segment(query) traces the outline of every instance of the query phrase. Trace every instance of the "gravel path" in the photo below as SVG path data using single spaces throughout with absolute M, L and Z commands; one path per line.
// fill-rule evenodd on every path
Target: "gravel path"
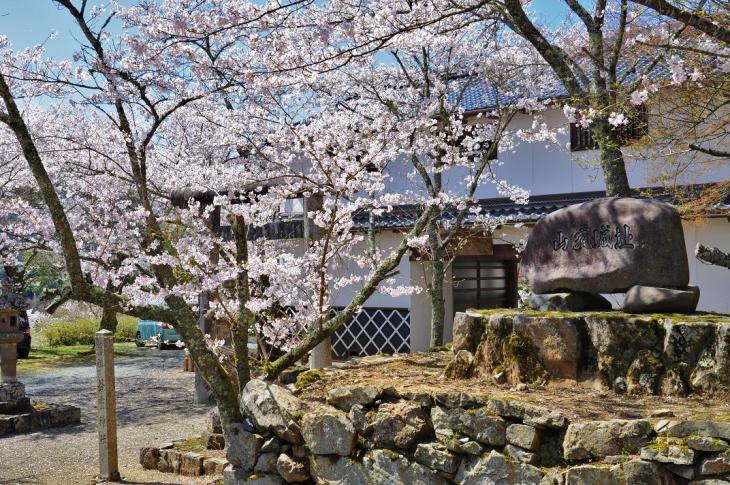
M 188 479 L 174 475 L 143 471 L 138 461 L 138 451 L 143 446 L 156 445 L 197 434 L 204 429 L 204 417 L 209 408 L 194 406 L 192 402 L 193 374 L 182 372 L 182 349 L 159 351 L 153 348 L 140 349 L 140 356 L 116 360 L 119 465 L 121 475 L 126 481 L 136 483 L 210 483 L 212 479 Z M 81 421 L 80 425 L 0 438 L 0 484 L 29 483 L 70 484 L 92 484 L 98 471 L 98 450 L 96 425 L 95 368 L 92 364 L 64 368 L 48 372 L 20 375 L 29 396 L 38 401 L 72 404 L 81 407 Z

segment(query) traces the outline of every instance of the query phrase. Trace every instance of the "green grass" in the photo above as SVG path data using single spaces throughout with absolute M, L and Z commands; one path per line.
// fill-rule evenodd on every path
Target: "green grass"
M 74 317 L 67 320 L 58 321 L 42 326 L 37 333 L 44 345 L 49 347 L 83 345 L 93 345 L 95 334 L 99 329 L 99 325 L 100 319 L 96 318 L 80 317 Z M 130 342 L 134 341 L 137 326 L 139 319 L 120 314 L 118 317 L 117 331 L 115 333 L 115 342 Z
M 95 356 L 91 345 L 74 345 L 70 346 L 63 346 L 32 348 L 28 359 L 19 359 L 17 368 L 19 373 L 40 372 L 60 367 L 75 365 L 92 364 L 95 360 Z M 134 343 L 126 342 L 114 344 L 114 353 L 116 357 L 125 357 L 141 355 L 144 350 L 136 347 Z

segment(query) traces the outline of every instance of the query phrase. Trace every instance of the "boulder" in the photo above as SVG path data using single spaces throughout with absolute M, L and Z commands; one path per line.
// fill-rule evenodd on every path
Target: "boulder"
M 650 442 L 654 434 L 651 423 L 645 420 L 611 420 L 609 421 L 593 421 L 574 423 L 568 426 L 563 445 L 565 458 L 580 460 L 622 454 L 637 454 L 641 448 Z
M 621 483 L 613 473 L 610 468 L 592 465 L 582 465 L 569 468 L 565 474 L 565 485 L 621 485 Z
M 278 475 L 266 474 L 251 474 L 251 472 L 235 467 L 232 465 L 228 465 L 223 472 L 223 485 L 280 485 L 285 482 Z
M 506 418 L 522 420 L 524 424 L 543 429 L 547 428 L 552 429 L 562 429 L 569 425 L 566 417 L 557 411 L 514 400 L 491 399 L 487 403 L 487 408 L 496 415 Z
M 304 463 L 300 460 L 296 460 L 283 453 L 279 455 L 279 456 L 276 462 L 276 470 L 283 479 L 288 483 L 304 482 L 309 478 L 309 474 Z
M 659 287 L 687 287 L 689 280 L 689 269 L 681 218 L 674 207 L 657 201 L 632 198 L 602 198 L 558 210 L 540 219 L 532 230 L 521 256 L 520 274 L 525 276 L 533 293 L 549 293 L 563 291 L 583 291 L 593 293 L 614 293 L 624 291 L 636 285 Z
M 160 455 L 157 466 L 158 471 L 165 473 L 179 473 L 180 465 L 180 452 L 176 450 L 172 449 L 160 449 Z
M 528 339 L 537 352 L 537 356 L 540 362 L 553 378 L 578 379 L 580 351 L 580 335 L 578 330 L 579 320 L 570 318 L 532 317 L 524 315 L 518 315 L 513 318 L 513 331 Z
M 725 451 L 730 447 L 726 441 L 716 438 L 710 438 L 702 436 L 694 436 L 686 438 L 686 442 L 687 446 L 695 450 L 710 452 L 721 452 Z
M 230 464 L 237 468 L 252 471 L 256 463 L 257 455 L 263 443 L 263 438 L 259 435 L 247 432 L 243 424 L 238 423 L 227 426 L 225 430 L 228 438 L 226 441 L 226 458 Z
M 500 484 L 540 485 L 544 473 L 534 466 L 510 460 L 495 450 L 492 450 L 488 455 L 486 454 L 481 457 L 463 461 L 455 477 L 455 482 L 465 484 Z
M 730 323 L 720 323 L 716 324 L 715 344 L 706 348 L 699 360 L 699 361 L 690 378 L 691 385 L 694 390 L 706 392 L 723 391 L 727 390 L 730 385 Z
M 228 464 L 227 460 L 225 458 L 217 457 L 205 457 L 203 463 L 204 475 L 219 475 L 223 474 L 225 469 Z
M 679 465 L 690 465 L 694 464 L 698 454 L 695 450 L 688 448 L 683 441 L 672 438 L 661 437 L 656 440 L 656 442 L 649 446 L 643 447 L 640 452 L 641 459 L 663 463 L 669 463 Z
M 378 396 L 380 392 L 377 388 L 366 386 L 346 386 L 331 389 L 327 395 L 327 403 L 347 412 L 354 405 L 370 406 Z
M 448 409 L 436 406 L 431 409 L 431 417 L 436 434 L 441 439 L 448 439 L 455 433 L 467 436 L 472 439 L 490 446 L 504 446 L 506 442 L 506 422 L 501 418 L 490 414 L 481 408 L 474 411 L 469 411 L 459 408 Z
M 485 401 L 481 398 L 461 392 L 442 392 L 433 394 L 433 401 L 438 405 L 448 408 L 455 408 L 457 407 L 467 409 L 477 408 L 483 406 Z
M 607 314 L 586 316 L 585 320 L 590 340 L 595 351 L 599 376 L 604 385 L 612 387 L 617 378 L 625 378 L 630 365 L 641 350 L 661 351 L 664 344 L 664 328 L 661 323 L 651 318 L 617 317 Z
M 459 456 L 449 452 L 444 446 L 438 443 L 422 443 L 417 445 L 414 455 L 414 460 L 421 464 L 438 471 L 442 471 L 449 474 L 456 473 L 460 461 Z
M 663 348 L 663 354 L 667 362 L 671 364 L 686 364 L 690 368 L 694 367 L 697 363 L 702 353 L 707 346 L 713 342 L 716 328 L 716 324 L 705 322 L 675 322 L 668 320 L 664 322 L 665 336 Z
M 352 423 L 356 431 L 360 434 L 365 437 L 369 436 L 372 432 L 372 426 L 369 421 L 376 413 L 373 411 L 366 411 L 364 407 L 360 405 L 353 405 L 348 413 L 348 417 Z
M 726 452 L 706 458 L 701 462 L 700 471 L 701 475 L 717 475 L 730 473 L 730 451 L 726 451 Z
M 155 470 L 158 468 L 157 465 L 160 455 L 160 449 L 153 447 L 143 447 L 140 451 L 140 463 L 143 469 L 148 469 Z
M 657 485 L 675 485 L 675 480 L 668 471 L 658 464 L 638 459 L 632 459 L 611 468 L 613 475 L 621 479 L 626 484 Z
M 474 354 L 481 339 L 484 329 L 483 316 L 469 313 L 457 312 L 454 317 L 453 328 L 453 345 L 452 349 L 454 353 L 464 350 L 468 351 Z
M 506 438 L 507 442 L 518 447 L 534 451 L 538 449 L 540 445 L 540 433 L 535 427 L 519 424 L 510 424 L 506 430 Z
M 203 465 L 204 457 L 196 453 L 182 453 L 180 459 L 180 465 L 179 474 L 185 476 L 200 476 L 204 474 Z
M 681 437 L 693 435 L 714 438 L 718 438 L 724 440 L 730 440 L 730 422 L 703 420 L 689 420 L 681 421 L 659 420 L 655 426 L 656 433 L 664 436 L 675 437 Z
M 692 286 L 682 289 L 676 289 L 637 285 L 629 289 L 624 298 L 622 306 L 622 310 L 628 313 L 692 313 L 696 310 L 700 295 L 700 291 L 698 287 Z
M 352 459 L 335 455 L 328 456 L 320 455 L 310 455 L 309 460 L 311 476 L 318 485 L 338 485 L 365 484 L 369 483 L 367 472 L 362 464 Z
M 534 310 L 541 311 L 577 312 L 590 311 L 608 311 L 612 309 L 612 304 L 604 297 L 599 294 L 589 293 L 581 291 L 576 291 L 572 292 L 537 294 L 530 294 L 529 298 L 526 305 Z
M 415 448 L 416 444 L 428 438 L 432 433 L 432 429 L 425 412 L 419 404 L 411 401 L 401 401 L 394 403 L 385 403 L 380 405 L 371 423 L 373 430 L 371 440 L 377 447 L 386 448 L 394 448 L 409 450 Z
M 389 450 L 373 450 L 365 455 L 363 462 L 368 474 L 368 481 L 351 483 L 366 483 L 374 485 L 444 485 L 449 483 L 435 471 L 415 462 L 411 462 L 403 456 Z
M 276 473 L 276 466 L 278 458 L 280 453 L 276 452 L 267 452 L 263 453 L 260 453 L 257 459 L 254 469 L 254 473 Z
M 444 369 L 443 376 L 449 379 L 462 379 L 469 378 L 472 374 L 474 359 L 472 353 L 466 350 L 459 350 L 454 356 L 452 360 L 448 363 Z
M 537 454 L 510 444 L 505 446 L 503 451 L 514 460 L 524 463 L 533 464 L 537 464 L 538 458 Z
M 664 369 L 660 354 L 658 352 L 649 350 L 640 350 L 627 371 L 627 391 L 631 394 L 635 395 L 640 394 L 655 394 L 657 393 Z
M 356 434 L 354 426 L 343 412 L 332 407 L 322 406 L 312 412 L 304 414 L 302 421 L 302 435 L 305 443 L 311 453 L 325 455 L 333 454 L 347 456 L 351 454 L 355 446 Z
M 250 419 L 260 431 L 270 431 L 283 440 L 292 444 L 300 444 L 302 439 L 299 426 L 294 418 L 304 410 L 304 404 L 283 387 L 258 379 L 252 379 L 246 385 L 241 395 L 241 412 Z

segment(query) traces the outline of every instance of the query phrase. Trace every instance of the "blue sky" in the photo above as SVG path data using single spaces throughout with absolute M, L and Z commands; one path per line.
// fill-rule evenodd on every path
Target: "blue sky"
M 60 58 L 70 57 L 76 49 L 76 43 L 73 37 L 79 35 L 78 30 L 68 14 L 60 10 L 49 0 L 0 0 L 0 34 L 7 36 L 15 49 L 21 49 L 44 41 L 51 31 L 56 31 L 59 35 L 46 45 L 48 54 L 53 57 Z M 535 0 L 532 7 L 540 13 L 541 19 L 550 24 L 558 24 L 565 11 L 565 3 L 561 0 Z M 133 3 L 133 0 L 128 0 L 122 3 Z M 90 3 L 97 3 L 92 0 Z

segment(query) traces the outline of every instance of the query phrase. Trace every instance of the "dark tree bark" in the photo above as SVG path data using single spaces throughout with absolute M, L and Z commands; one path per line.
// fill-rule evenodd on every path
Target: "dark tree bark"
M 630 0 L 633 2 L 650 8 L 663 15 L 690 26 L 720 41 L 730 44 L 730 30 L 725 27 L 714 23 L 710 20 L 695 12 L 686 10 L 673 5 L 665 0 Z
M 708 264 L 715 265 L 730 269 L 730 254 L 726 253 L 715 247 L 706 247 L 701 244 L 698 244 L 695 250 L 695 255 L 699 260 Z

